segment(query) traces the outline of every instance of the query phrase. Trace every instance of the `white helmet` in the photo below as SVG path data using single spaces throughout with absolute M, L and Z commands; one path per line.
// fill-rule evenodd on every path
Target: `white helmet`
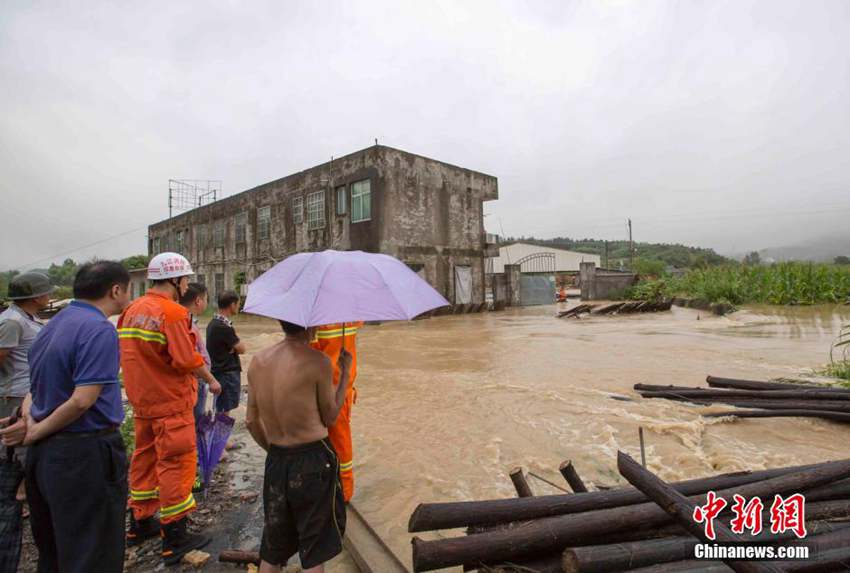
M 193 275 L 194 273 L 188 260 L 183 256 L 177 253 L 171 252 L 165 252 L 157 255 L 152 258 L 148 265 L 147 280 L 161 280 L 186 276 Z

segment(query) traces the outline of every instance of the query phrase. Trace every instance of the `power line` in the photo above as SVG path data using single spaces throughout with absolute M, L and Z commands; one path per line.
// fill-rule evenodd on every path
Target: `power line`
M 82 246 L 77 247 L 73 249 L 52 255 L 24 265 L 17 265 L 10 268 L 18 268 L 31 267 L 43 262 L 51 261 L 59 257 L 65 256 L 79 251 L 88 248 L 99 245 L 120 237 L 124 236 L 143 230 L 147 229 L 147 225 L 141 227 L 135 228 Z

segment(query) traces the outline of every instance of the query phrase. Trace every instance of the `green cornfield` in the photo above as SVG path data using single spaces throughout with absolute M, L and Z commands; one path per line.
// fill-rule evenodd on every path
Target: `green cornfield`
M 760 303 L 777 305 L 839 303 L 850 301 L 850 266 L 843 265 L 795 262 L 785 262 L 768 265 L 729 265 L 690 270 L 682 277 L 665 277 L 649 283 L 663 283 L 664 295 L 669 297 L 678 296 L 701 299 L 711 302 L 726 302 L 736 305 L 751 303 Z M 658 289 L 642 283 L 634 290 L 638 292 Z

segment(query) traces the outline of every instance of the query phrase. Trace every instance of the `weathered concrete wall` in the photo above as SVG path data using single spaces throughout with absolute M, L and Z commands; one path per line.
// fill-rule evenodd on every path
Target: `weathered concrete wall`
M 521 302 L 521 295 L 520 282 L 521 272 L 520 265 L 513 265 L 509 264 L 504 266 L 504 274 L 506 278 L 507 286 L 507 298 L 509 306 L 520 306 Z
M 316 251 L 328 248 L 388 253 L 421 270 L 421 275 L 450 301 L 454 301 L 454 266 L 470 266 L 472 275 L 473 302 L 484 302 L 484 251 L 483 202 L 498 198 L 497 178 L 384 146 L 374 146 L 179 215 L 150 227 L 149 251 L 183 250 L 214 294 L 216 274 L 223 278 L 223 288 L 234 288 L 236 274 L 242 272 L 249 282 L 277 262 L 296 252 Z M 371 220 L 355 223 L 351 222 L 351 184 L 368 179 L 371 187 Z M 307 195 L 322 191 L 325 198 L 325 226 L 309 231 L 307 221 Z M 257 210 L 267 206 L 271 208 L 270 233 L 267 239 L 257 238 Z M 336 215 L 337 189 L 344 186 L 346 197 L 345 214 Z M 303 223 L 294 223 L 293 200 L 299 197 L 303 200 Z M 237 241 L 236 228 L 239 215 L 247 218 L 245 238 Z M 216 225 L 224 226 L 224 246 L 214 244 Z M 181 250 L 177 233 L 184 237 Z
M 632 273 L 619 272 L 597 269 L 594 262 L 581 263 L 579 277 L 582 300 L 608 300 L 621 298 L 625 290 L 634 285 L 637 276 Z

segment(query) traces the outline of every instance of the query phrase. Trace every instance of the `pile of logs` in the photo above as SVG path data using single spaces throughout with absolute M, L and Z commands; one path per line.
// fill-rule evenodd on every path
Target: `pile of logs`
M 705 405 L 716 403 L 722 403 L 744 409 L 703 414 L 708 417 L 720 417 L 731 416 L 745 418 L 768 417 L 813 417 L 842 422 L 850 422 L 850 388 L 839 388 L 811 385 L 731 379 L 708 376 L 707 381 L 709 388 L 636 384 L 633 388 L 645 398 L 661 398 Z
M 749 472 L 740 472 L 667 484 L 622 452 L 618 454 L 618 471 L 632 485 L 601 491 L 580 491 L 584 486 L 571 466 L 572 478 L 581 483 L 572 494 L 534 496 L 515 469 L 511 476 L 521 497 L 495 500 L 419 504 L 409 521 L 409 532 L 466 528 L 466 535 L 443 537 L 429 540 L 413 537 L 412 559 L 415 571 L 429 571 L 457 565 L 469 570 L 527 573 L 632 571 L 644 573 L 674 571 L 735 571 L 754 572 L 847 570 L 842 563 L 850 563 L 850 460 Z M 756 541 L 773 545 L 810 545 L 809 560 L 788 562 L 694 561 L 694 545 L 707 542 L 703 525 L 693 521 L 694 507 L 704 504 L 709 490 L 730 503 L 714 522 L 718 542 Z M 793 532 L 771 534 L 769 510 L 762 513 L 766 531 L 756 536 L 733 533 L 725 524 L 730 523 L 732 499 L 736 493 L 748 500 L 758 496 L 769 509 L 775 495 L 788 495 L 804 492 L 807 537 L 799 541 Z
M 582 303 L 570 309 L 558 313 L 558 318 L 579 318 L 582 314 L 599 315 L 626 314 L 665 311 L 670 310 L 673 301 L 626 301 L 603 304 L 594 304 Z

